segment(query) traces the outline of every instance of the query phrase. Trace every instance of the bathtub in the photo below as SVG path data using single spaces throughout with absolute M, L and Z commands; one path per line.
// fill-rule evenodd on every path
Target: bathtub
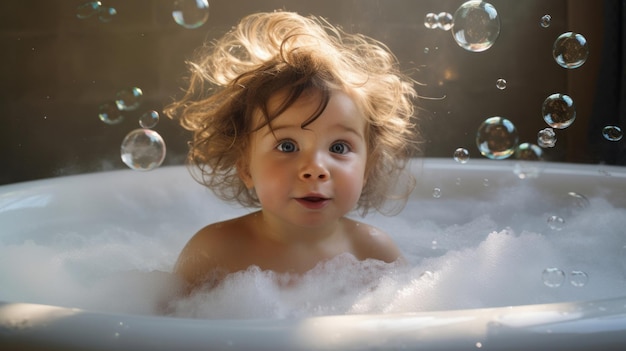
M 247 210 L 220 203 L 206 190 L 192 181 L 185 167 L 175 166 L 144 172 L 125 170 L 65 177 L 0 186 L 0 241 L 5 251 L 1 257 L 0 290 L 0 350 L 61 350 L 389 350 L 393 349 L 456 350 L 626 350 L 626 289 L 622 290 L 623 282 L 611 283 L 626 277 L 625 249 L 608 249 L 615 258 L 605 262 L 623 275 L 590 273 L 588 285 L 605 280 L 615 289 L 599 287 L 595 293 L 581 293 L 572 286 L 562 288 L 573 292 L 569 295 L 544 286 L 531 291 L 547 291 L 546 297 L 520 297 L 490 301 L 461 303 L 434 310 L 389 311 L 382 313 L 324 314 L 281 318 L 193 318 L 142 313 L 141 299 L 127 303 L 132 307 L 125 311 L 123 294 L 115 299 L 114 307 L 108 302 L 94 305 L 80 299 L 85 296 L 62 297 L 54 283 L 68 278 L 49 267 L 58 264 L 47 259 L 46 246 L 56 247 L 53 255 L 66 257 L 63 247 L 86 241 L 89 233 L 103 233 L 111 237 L 129 238 L 127 233 L 173 233 L 156 240 L 165 241 L 153 247 L 150 238 L 142 241 L 143 250 L 132 251 L 134 239 L 128 239 L 128 264 L 117 267 L 115 259 L 106 260 L 103 268 L 81 256 L 81 264 L 69 270 L 87 280 L 94 279 L 94 272 L 133 270 L 133 258 L 137 257 L 143 270 L 153 270 L 166 277 L 179 251 L 193 232 L 210 222 L 237 215 Z M 519 163 L 515 161 L 470 160 L 466 165 L 447 159 L 414 160 L 411 167 L 418 179 L 418 185 L 404 211 L 405 219 L 432 223 L 447 222 L 446 233 L 486 211 L 493 215 L 495 229 L 534 233 L 532 237 L 565 235 L 567 228 L 544 228 L 519 218 L 519 212 L 529 212 L 543 219 L 565 194 L 574 192 L 604 211 L 620 211 L 626 207 L 626 170 L 620 167 L 555 163 Z M 408 241 L 423 249 L 406 257 L 419 266 L 421 256 L 432 248 L 434 253 L 431 262 L 433 274 L 448 260 L 455 259 L 480 243 L 459 244 L 460 240 L 415 237 Z M 388 228 L 396 219 L 375 215 L 364 219 Z M 626 231 L 599 223 L 596 230 L 620 231 L 626 246 Z M 87 255 L 98 248 L 98 243 L 90 243 L 89 249 L 81 248 L 72 255 Z M 12 251 L 33 248 L 27 260 Z M 541 272 L 533 272 L 529 276 L 537 275 L 537 285 L 541 285 Z M 41 285 L 29 278 L 30 274 L 41 277 Z M 102 286 L 95 284 L 101 293 L 111 295 Z M 411 251 L 410 245 L 402 244 L 402 251 Z M 163 286 L 158 278 L 154 290 Z M 61 245 L 56 242 L 60 238 L 69 242 Z M 122 284 L 133 285 L 133 277 Z M 431 244 L 445 247 L 426 248 Z M 103 246 L 114 246 L 110 240 Z

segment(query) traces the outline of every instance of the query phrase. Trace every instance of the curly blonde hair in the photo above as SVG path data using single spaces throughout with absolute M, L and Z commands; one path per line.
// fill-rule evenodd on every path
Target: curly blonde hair
M 196 62 L 188 62 L 190 69 L 189 85 L 183 97 L 164 108 L 169 117 L 178 119 L 183 127 L 194 132 L 187 161 L 200 172 L 194 174 L 194 178 L 214 191 L 217 196 L 228 201 L 238 201 L 242 206 L 259 207 L 260 203 L 253 189 L 248 189 L 240 178 L 237 170 L 247 155 L 250 134 L 259 128 L 254 126 L 254 114 L 260 112 L 271 129 L 271 121 L 292 105 L 306 89 L 315 89 L 321 92 L 323 97 L 315 114 L 305 121 L 302 127 L 314 121 L 323 111 L 333 91 L 342 90 L 350 95 L 367 120 L 366 134 L 368 153 L 366 171 L 367 181 L 357 205 L 357 210 L 364 214 L 372 208 L 384 213 L 383 204 L 389 199 L 408 160 L 416 150 L 418 133 L 412 120 L 414 116 L 413 99 L 417 98 L 412 80 L 400 72 L 396 58 L 383 43 L 359 34 L 349 34 L 318 17 L 306 17 L 290 12 L 274 12 L 249 15 L 220 39 L 199 49 Z M 275 111 L 269 111 L 268 100 L 279 91 L 287 91 L 287 98 Z M 401 197 L 406 199 L 414 184 L 411 176 Z

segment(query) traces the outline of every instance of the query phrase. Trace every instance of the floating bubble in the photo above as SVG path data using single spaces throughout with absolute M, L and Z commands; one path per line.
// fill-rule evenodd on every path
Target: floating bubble
M 166 149 L 164 141 L 158 133 L 152 130 L 140 128 L 132 131 L 126 135 L 121 145 L 121 157 L 123 162 L 131 169 L 141 171 L 149 171 L 161 165 L 166 155 Z
M 464 148 L 457 148 L 454 153 L 453 156 L 454 160 L 459 163 L 464 164 L 468 162 L 470 157 L 470 154 L 468 150 Z
M 571 271 L 570 276 L 570 284 L 575 287 L 582 287 L 586 285 L 588 281 L 588 274 L 583 271 L 573 270 L 575 271 Z
M 125 111 L 129 111 L 137 109 L 140 106 L 143 95 L 143 93 L 141 89 L 137 87 L 131 87 L 133 88 L 121 90 L 117 93 L 115 102 L 119 110 Z
M 107 124 L 112 125 L 117 124 L 123 121 L 124 117 L 123 116 L 117 107 L 116 103 L 112 101 L 103 103 L 99 107 L 99 112 L 98 116 L 101 121 Z
M 174 8 L 172 15 L 176 23 L 185 28 L 190 29 L 194 29 L 200 27 L 208 20 L 209 14 L 209 5 L 208 0 L 176 0 L 174 3 Z
M 464 3 L 457 9 L 453 17 L 453 22 L 452 35 L 457 44 L 466 50 L 474 52 L 481 52 L 487 50 L 494 44 L 500 33 L 500 21 L 496 9 L 490 4 L 486 2 L 478 0 L 472 0 Z
M 623 137 L 623 133 L 621 128 L 617 126 L 605 126 L 602 130 L 602 134 L 603 136 L 606 140 L 615 142 L 616 141 L 620 141 Z
M 484 178 L 483 181 L 483 186 L 485 187 L 489 187 L 490 185 L 489 179 L 488 178 Z
M 506 89 L 507 83 L 508 82 L 504 79 L 501 78 L 496 81 L 496 85 L 497 89 L 502 90 Z
M 433 198 L 440 198 L 441 196 L 441 189 L 439 188 L 434 188 L 432 194 Z
M 547 221 L 549 228 L 556 231 L 560 231 L 562 230 L 565 223 L 564 219 L 558 216 L 554 215 L 548 217 Z
M 546 28 L 548 28 L 551 24 L 551 19 L 552 19 L 550 15 L 549 14 L 545 14 L 547 15 L 542 16 L 540 20 L 540 23 L 541 27 Z
M 450 13 L 446 12 L 442 12 L 437 15 L 437 27 L 442 30 L 446 31 L 450 30 L 453 26 L 453 17 Z
M 476 138 L 476 143 L 479 150 L 482 155 L 491 159 L 504 159 L 510 157 L 514 152 L 518 142 L 518 134 L 516 129 L 512 122 L 504 118 L 495 116 L 487 119 L 481 124 L 478 130 Z
M 538 146 L 534 144 L 528 143 L 521 143 L 515 150 L 515 155 L 517 159 L 522 160 L 533 161 L 537 161 L 542 159 L 542 149 Z
M 427 13 L 424 20 L 424 26 L 429 29 L 434 29 L 438 27 L 438 21 L 439 23 L 438 15 L 434 13 Z
M 575 192 L 568 192 L 567 194 L 569 199 L 572 206 L 578 209 L 583 209 L 589 207 L 590 203 L 588 199 L 583 195 Z
M 545 268 L 542 273 L 542 277 L 544 285 L 548 286 L 553 288 L 560 287 L 565 279 L 565 273 L 561 270 L 557 268 Z
M 139 125 L 143 128 L 152 128 L 156 126 L 159 120 L 159 115 L 157 111 L 152 110 L 147 112 L 146 112 L 140 117 L 139 121 Z
M 102 5 L 100 1 L 91 1 L 83 4 L 77 7 L 77 11 L 76 14 L 77 18 L 81 19 L 85 19 L 90 17 L 94 15 L 100 11 Z
M 112 21 L 115 16 L 117 15 L 117 11 L 115 8 L 111 7 L 105 7 L 107 8 L 102 7 L 99 13 L 99 20 L 102 22 L 106 23 Z
M 546 98 L 542 106 L 542 114 L 545 121 L 548 125 L 554 128 L 561 129 L 567 128 L 569 126 L 573 123 L 576 117 L 576 110 L 572 98 L 565 94 L 555 93 Z
M 556 62 L 563 68 L 572 69 L 578 68 L 584 64 L 589 54 L 589 49 L 585 37 L 580 34 L 572 32 L 568 32 L 560 35 L 555 41 L 553 47 L 553 56 Z
M 552 147 L 554 147 L 557 141 L 556 134 L 552 128 L 546 128 L 539 131 L 537 141 L 539 146 L 543 148 Z

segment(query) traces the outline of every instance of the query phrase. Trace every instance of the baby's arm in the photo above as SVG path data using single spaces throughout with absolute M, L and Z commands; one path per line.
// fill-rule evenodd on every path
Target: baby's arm
M 186 285 L 186 291 L 189 292 L 198 287 L 206 284 L 217 285 L 223 277 L 221 270 L 218 265 L 219 261 L 216 254 L 216 247 L 212 241 L 212 225 L 202 229 L 191 238 L 180 253 L 174 268 L 174 273 L 182 279 Z
M 390 236 L 385 232 L 378 228 L 367 224 L 355 222 L 355 228 L 357 233 L 355 242 L 356 256 L 360 259 L 369 259 L 367 258 L 377 259 L 389 263 L 397 261 L 401 263 L 406 262 L 400 250 Z

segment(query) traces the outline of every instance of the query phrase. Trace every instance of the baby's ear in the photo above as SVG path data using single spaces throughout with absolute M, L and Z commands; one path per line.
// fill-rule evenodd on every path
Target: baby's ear
M 240 160 L 236 165 L 239 178 L 240 178 L 248 189 L 252 189 L 254 186 L 251 175 L 249 171 L 249 167 L 248 163 L 243 160 Z

